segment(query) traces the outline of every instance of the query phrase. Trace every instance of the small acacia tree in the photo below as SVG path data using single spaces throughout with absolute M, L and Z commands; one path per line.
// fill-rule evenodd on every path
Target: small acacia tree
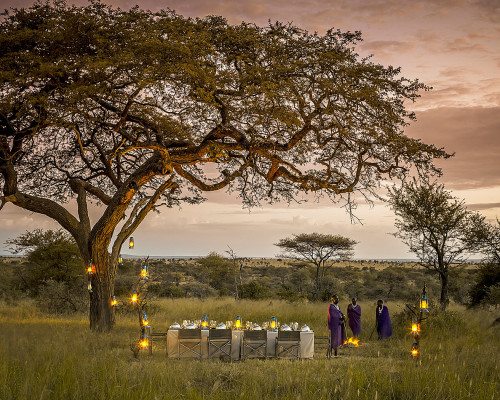
M 353 49 L 361 34 L 329 30 L 325 35 L 311 34 L 296 27 L 278 23 L 263 27 L 245 23 L 232 27 L 224 18 L 187 19 L 170 11 L 152 12 L 134 8 L 126 12 L 95 1 L 85 7 L 67 7 L 64 2 L 38 3 L 28 9 L 15 9 L 3 16 L 0 29 L 0 183 L 3 193 L 1 201 L 53 218 L 74 237 L 85 263 L 95 264 L 90 301 L 90 328 L 108 331 L 114 324 L 114 311 L 110 305 L 120 248 L 150 211 L 162 205 L 171 206 L 184 202 L 200 202 L 203 192 L 225 189 L 237 192 L 246 207 L 263 201 L 292 200 L 306 191 L 338 200 L 357 191 L 369 198 L 381 180 L 401 178 L 411 166 L 423 174 L 437 172 L 432 159 L 448 156 L 444 151 L 405 136 L 402 130 L 415 116 L 404 108 L 405 101 L 415 101 L 424 84 L 399 77 L 400 69 L 376 65 L 367 58 L 360 58 Z M 88 212 L 88 202 L 100 203 L 102 214 L 92 226 Z M 63 204 L 75 198 L 78 208 L 75 216 Z
M 449 269 L 464 262 L 466 255 L 475 250 L 470 241 L 471 227 L 475 225 L 477 214 L 467 210 L 464 202 L 456 198 L 441 185 L 435 182 L 421 185 L 414 181 L 389 189 L 388 201 L 397 216 L 395 224 L 397 231 L 394 235 L 402 240 L 418 258 L 422 266 L 437 273 L 441 281 L 441 290 L 440 303 L 444 310 L 449 302 L 448 290 L 449 276 Z
M 327 262 L 336 259 L 347 259 L 352 257 L 353 249 L 357 242 L 348 238 L 338 235 L 315 233 L 308 234 L 305 233 L 301 234 L 295 234 L 288 238 L 282 239 L 275 245 L 281 248 L 283 252 L 281 256 L 288 258 L 306 260 L 314 264 L 316 268 L 316 274 L 315 278 L 316 288 L 318 290 L 320 286 L 321 280 L 324 276 L 328 265 Z

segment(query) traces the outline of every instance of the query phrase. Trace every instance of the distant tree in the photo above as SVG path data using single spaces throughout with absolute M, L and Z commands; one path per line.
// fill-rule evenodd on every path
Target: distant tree
M 247 207 L 263 201 L 293 201 L 307 191 L 337 201 L 344 197 L 350 206 L 356 193 L 369 199 L 382 180 L 399 179 L 414 166 L 422 175 L 437 172 L 432 159 L 449 157 L 443 150 L 403 135 L 403 129 L 415 116 L 404 107 L 416 99 L 424 84 L 400 77 L 400 68 L 384 67 L 358 56 L 353 47 L 361 38 L 360 33 L 329 31 L 324 35 L 311 34 L 289 24 L 274 23 L 262 28 L 246 22 L 232 27 L 224 18 L 187 19 L 168 10 L 154 13 L 135 7 L 128 11 L 113 8 L 96 1 L 85 7 L 66 6 L 65 1 L 38 2 L 29 9 L 13 9 L 2 17 L 0 25 L 0 172 L 1 201 L 54 219 L 74 237 L 85 264 L 95 264 L 90 301 L 90 328 L 106 332 L 114 325 L 114 310 L 110 304 L 121 246 L 150 212 L 161 205 L 172 206 L 185 202 L 197 203 L 203 200 L 202 192 L 226 189 L 236 192 Z M 91 224 L 88 211 L 88 202 L 101 204 L 102 215 Z M 73 214 L 62 204 L 76 198 L 77 213 Z
M 394 235 L 402 240 L 418 258 L 421 266 L 434 271 L 438 274 L 441 281 L 441 289 L 440 304 L 444 310 L 449 302 L 448 288 L 449 284 L 449 272 L 452 267 L 463 263 L 467 255 L 474 250 L 470 242 L 471 227 L 477 217 L 476 213 L 467 210 L 464 202 L 456 198 L 441 185 L 435 182 L 420 185 L 414 181 L 390 189 L 388 201 L 395 213 L 397 231 Z
M 83 277 L 85 272 L 84 265 L 77 245 L 70 235 L 60 230 L 46 230 L 37 229 L 31 232 L 27 232 L 6 242 L 10 247 L 11 252 L 16 254 L 21 253 L 26 257 L 26 262 L 18 268 L 16 278 L 19 282 L 19 287 L 33 297 L 43 295 L 46 302 L 50 300 L 64 308 L 75 310 L 80 309 L 80 305 L 82 290 L 85 281 Z
M 227 292 L 228 286 L 230 286 L 233 279 L 233 264 L 227 259 L 215 252 L 211 252 L 205 257 L 201 258 L 196 261 L 198 268 L 198 273 L 199 281 L 209 284 L 213 288 L 223 293 Z
M 280 240 L 276 245 L 282 249 L 281 256 L 294 259 L 306 260 L 314 264 L 316 268 L 316 274 L 315 278 L 316 288 L 320 288 L 320 281 L 324 276 L 328 265 L 327 261 L 342 259 L 347 259 L 352 257 L 353 250 L 357 242 L 348 238 L 338 235 L 315 233 L 308 234 L 305 233 L 301 234 L 295 234 L 291 237 Z
M 475 306 L 481 304 L 493 304 L 498 305 L 500 297 L 500 220 L 497 219 L 493 224 L 486 222 L 484 217 L 478 217 L 473 225 L 470 239 L 472 243 L 483 256 L 483 264 L 480 266 L 475 285 L 471 289 L 469 293 L 470 301 L 470 305 Z

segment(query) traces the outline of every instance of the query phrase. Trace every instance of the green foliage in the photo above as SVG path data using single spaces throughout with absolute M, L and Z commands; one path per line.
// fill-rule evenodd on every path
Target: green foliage
M 500 286 L 500 265 L 491 263 L 480 265 L 475 284 L 471 289 L 469 293 L 471 306 L 484 305 L 496 305 L 500 304 L 499 294 Z
M 196 263 L 197 265 L 197 277 L 199 281 L 207 284 L 218 291 L 225 289 L 227 292 L 228 286 L 234 283 L 234 267 L 232 262 L 215 252 L 211 252 L 208 256 L 198 259 Z
M 85 309 L 87 303 L 85 275 L 85 269 L 77 246 L 72 237 L 60 230 L 50 230 L 44 231 L 38 229 L 31 232 L 27 232 L 14 239 L 10 239 L 6 242 L 11 246 L 11 251 L 17 253 L 24 252 L 27 260 L 17 268 L 11 284 L 28 295 L 39 299 L 38 304 L 46 310 L 53 312 L 77 311 Z
M 255 281 L 253 281 L 248 283 L 239 285 L 238 288 L 240 294 L 240 298 L 245 299 L 249 299 L 256 300 L 266 298 L 269 296 L 269 289 L 265 286 Z

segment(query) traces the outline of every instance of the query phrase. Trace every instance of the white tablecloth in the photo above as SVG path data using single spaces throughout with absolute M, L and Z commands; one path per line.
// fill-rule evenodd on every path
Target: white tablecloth
M 314 332 L 310 331 L 311 332 L 300 332 L 301 350 L 301 358 L 312 359 L 314 354 Z M 232 330 L 231 353 L 231 360 L 240 360 L 242 343 L 244 331 L 240 331 Z M 167 355 L 171 358 L 178 358 L 178 330 L 169 329 L 167 333 Z M 267 331 L 267 357 L 276 357 L 276 340 L 278 332 Z M 202 338 L 201 350 L 202 358 L 206 359 L 208 356 L 208 340 L 209 330 L 201 330 Z M 183 354 L 182 353 L 182 358 L 195 357 L 195 355 L 189 351 Z

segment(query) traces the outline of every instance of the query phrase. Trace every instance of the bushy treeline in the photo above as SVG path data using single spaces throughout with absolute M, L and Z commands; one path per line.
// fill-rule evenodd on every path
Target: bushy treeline
M 354 296 L 364 301 L 380 299 L 412 302 L 418 298 L 425 282 L 430 299 L 438 299 L 441 284 L 435 275 L 415 264 L 394 262 L 382 264 L 372 261 L 333 262 L 318 288 L 315 284 L 315 266 L 309 263 L 291 260 L 247 259 L 230 260 L 214 252 L 203 258 L 186 260 L 148 260 L 150 277 L 146 286 L 149 296 L 167 298 L 196 297 L 201 298 L 231 296 L 243 299 L 281 299 L 289 301 L 328 301 L 334 293 L 346 300 Z M 87 310 L 87 298 L 84 267 L 82 263 L 77 263 L 70 257 L 71 263 L 61 264 L 61 260 L 50 263 L 45 259 L 29 257 L 17 259 L 4 259 L 0 266 L 4 272 L 1 291 L 3 297 L 14 298 L 29 296 L 38 299 L 38 303 L 45 311 L 62 312 Z M 450 289 L 450 297 L 458 304 L 480 304 L 495 305 L 499 303 L 499 267 L 484 265 L 479 268 L 469 266 L 453 270 Z M 115 293 L 118 298 L 126 299 L 137 280 L 143 260 L 125 259 L 119 269 L 115 285 Z M 60 274 L 58 270 L 62 266 L 71 268 L 71 274 Z M 49 252 L 50 256 L 55 256 L 55 252 Z M 67 251 L 63 253 L 68 258 Z

